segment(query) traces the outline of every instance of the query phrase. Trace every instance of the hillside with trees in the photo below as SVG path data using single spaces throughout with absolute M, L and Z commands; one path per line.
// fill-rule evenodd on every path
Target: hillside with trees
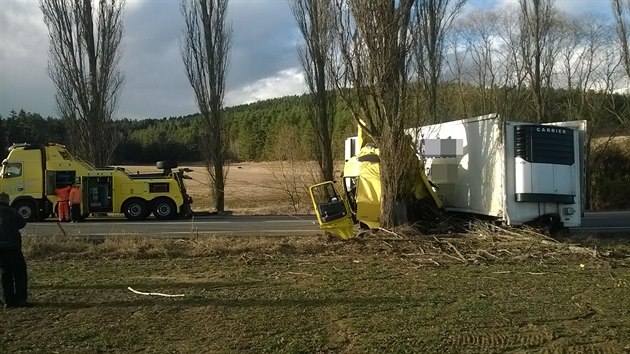
M 299 159 L 308 160 L 313 158 L 311 149 L 313 137 L 312 129 L 306 117 L 307 95 L 278 98 L 226 108 L 226 129 L 229 139 L 231 161 L 259 161 L 284 159 L 276 147 L 283 139 L 292 141 L 295 147 L 294 153 Z M 119 142 L 114 153 L 114 164 L 152 164 L 159 160 L 175 160 L 185 162 L 197 162 L 202 160 L 199 149 L 199 115 L 192 115 L 154 119 L 132 120 L 127 118 L 114 121 Z M 589 122 L 589 132 L 592 137 L 607 137 L 611 135 L 627 135 L 630 124 L 630 96 L 597 92 L 589 92 L 585 99 L 580 92 L 561 89 L 550 91 L 551 98 L 549 106 L 554 121 L 585 119 Z M 66 143 L 67 135 L 63 120 L 20 110 L 0 119 L 0 146 L 2 150 L 2 158 L 6 157 L 7 147 L 14 143 L 34 143 L 45 144 L 51 142 Z M 444 121 L 466 118 L 493 112 L 484 108 L 480 97 L 487 94 L 470 85 L 450 85 L 442 87 L 444 95 L 451 98 L 444 106 L 446 113 Z M 333 149 L 336 160 L 343 158 L 343 143 L 346 138 L 356 134 L 356 127 L 346 107 L 338 103 Z M 498 111 L 510 120 L 521 121 L 535 121 L 535 114 L 529 110 L 511 108 L 507 111 L 519 111 L 511 115 Z M 584 99 L 589 101 L 579 106 L 574 103 Z M 512 100 L 512 107 L 521 104 Z M 509 91 L 498 95 L 508 97 Z
M 610 137 L 628 135 L 630 131 L 630 96 L 590 91 L 586 95 L 576 90 L 559 89 L 548 91 L 550 116 L 557 121 L 584 119 L 588 121 L 590 138 L 605 142 L 597 145 L 589 154 L 590 188 L 594 198 L 593 208 L 629 207 L 626 197 L 620 191 L 628 188 L 620 188 L 630 183 L 630 172 L 629 139 L 624 145 L 607 144 Z M 314 136 L 306 114 L 307 95 L 285 97 L 225 108 L 225 121 L 231 161 L 264 161 L 288 159 L 312 160 L 314 155 L 312 148 Z M 126 119 L 116 120 L 115 125 L 119 142 L 114 153 L 114 164 L 152 164 L 160 160 L 174 160 L 186 163 L 203 161 L 199 147 L 199 115 L 137 120 Z M 6 156 L 9 144 L 26 142 L 44 144 L 51 142 L 66 143 L 67 135 L 63 120 L 20 110 L 0 119 L 0 145 L 3 160 Z M 451 85 L 440 87 L 445 96 L 451 99 L 442 107 L 447 113 L 444 120 L 452 120 L 492 113 L 485 110 L 480 97 L 490 94 L 470 85 Z M 336 113 L 333 142 L 333 153 L 337 161 L 343 159 L 344 139 L 356 134 L 356 126 L 345 106 L 338 101 Z M 527 110 L 510 108 L 506 111 L 519 112 L 512 115 L 498 111 L 510 120 L 521 121 L 535 121 L 535 114 Z M 508 100 L 510 89 L 493 89 L 501 106 L 510 107 L 522 104 L 519 102 L 502 102 L 501 97 Z M 587 100 L 582 105 L 575 103 Z

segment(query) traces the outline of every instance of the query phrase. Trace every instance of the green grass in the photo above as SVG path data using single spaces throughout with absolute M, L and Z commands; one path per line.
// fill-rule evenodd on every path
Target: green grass
M 465 263 L 432 251 L 429 241 L 401 241 L 368 238 L 343 242 L 321 236 L 297 238 L 241 238 L 219 237 L 190 241 L 135 240 L 155 253 L 113 252 L 115 241 L 78 248 L 79 240 L 61 257 L 46 253 L 29 242 L 30 299 L 37 304 L 34 308 L 5 310 L 0 317 L 0 352 L 253 352 L 434 352 L 438 353 L 541 352 L 626 352 L 630 350 L 630 265 L 628 258 L 596 258 L 586 253 L 558 252 L 558 248 L 527 247 L 532 256 L 523 261 L 507 257 L 496 260 L 473 259 L 474 252 L 462 246 L 470 242 L 449 240 L 468 259 Z M 136 295 L 127 289 L 185 295 L 177 298 Z M 497 250 L 487 251 L 496 254 L 505 244 L 494 240 Z M 161 251 L 178 245 L 176 254 Z M 128 248 L 129 241 L 117 241 Z M 515 246 L 505 250 L 515 254 Z M 626 253 L 627 244 L 619 248 Z

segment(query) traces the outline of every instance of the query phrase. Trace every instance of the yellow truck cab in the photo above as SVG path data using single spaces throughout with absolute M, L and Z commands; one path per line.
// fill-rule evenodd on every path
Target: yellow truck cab
M 380 229 L 381 188 L 380 171 L 380 151 L 369 138 L 363 136 L 360 126 L 358 136 L 346 139 L 345 146 L 345 161 L 340 193 L 332 180 L 310 186 L 309 191 L 318 220 L 321 229 L 333 233 L 343 239 L 354 237 L 353 229 L 355 224 L 359 224 L 362 229 Z M 418 159 L 417 172 L 417 179 L 413 189 L 414 198 L 424 201 L 439 208 L 443 207 L 443 202 L 436 190 L 425 174 L 422 161 Z M 409 148 L 413 148 L 410 143 Z
M 158 219 L 171 219 L 181 216 L 187 217 L 193 215 L 190 206 L 192 199 L 187 194 L 183 179 L 190 178 L 184 174 L 190 170 L 181 168 L 177 169 L 177 163 L 173 161 L 157 161 L 156 168 L 163 170 L 153 173 L 129 174 L 121 167 L 95 168 L 88 163 L 71 155 L 63 145 L 55 144 L 42 145 L 30 144 L 14 144 L 9 149 L 9 153 L 6 159 L 2 161 L 2 167 L 0 171 L 0 191 L 9 194 L 11 204 L 28 221 L 44 220 L 54 213 L 57 201 L 55 188 L 75 183 L 79 186 L 82 194 L 81 213 L 85 218 L 92 213 L 123 213 L 129 220 L 143 220 L 152 213 Z

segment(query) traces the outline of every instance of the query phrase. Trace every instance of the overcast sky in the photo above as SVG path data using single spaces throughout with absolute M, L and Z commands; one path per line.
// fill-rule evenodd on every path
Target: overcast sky
M 139 119 L 187 115 L 197 112 L 192 91 L 185 74 L 180 52 L 179 39 L 184 24 L 179 9 L 180 0 L 127 0 L 121 68 L 125 76 L 125 82 L 115 117 Z M 290 10 L 287 0 L 230 0 L 229 13 L 233 34 L 226 100 L 228 106 L 253 102 L 270 98 L 303 93 L 305 89 L 295 47 L 301 39 Z M 55 90 L 46 72 L 48 57 L 48 41 L 47 32 L 37 0 L 0 0 L 0 115 L 6 118 L 11 110 L 23 110 L 47 116 L 57 117 L 54 98 Z M 586 11 L 610 14 L 610 0 L 556 0 L 560 9 L 574 13 Z M 469 0 L 468 8 L 490 8 L 518 0 Z

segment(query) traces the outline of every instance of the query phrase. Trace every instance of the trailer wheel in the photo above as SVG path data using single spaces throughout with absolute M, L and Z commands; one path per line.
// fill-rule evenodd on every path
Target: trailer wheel
M 137 198 L 133 198 L 125 202 L 123 206 L 123 212 L 126 218 L 130 220 L 143 220 L 148 216 L 150 212 L 147 206 L 147 202 L 145 200 Z
M 153 206 L 153 213 L 156 218 L 162 220 L 174 219 L 177 214 L 177 208 L 175 204 L 171 199 L 167 198 L 159 198 L 154 201 Z
M 19 215 L 20 215 L 27 221 L 36 221 L 38 215 L 36 206 L 34 202 L 29 200 L 21 200 L 14 203 L 13 206 L 17 211 Z

